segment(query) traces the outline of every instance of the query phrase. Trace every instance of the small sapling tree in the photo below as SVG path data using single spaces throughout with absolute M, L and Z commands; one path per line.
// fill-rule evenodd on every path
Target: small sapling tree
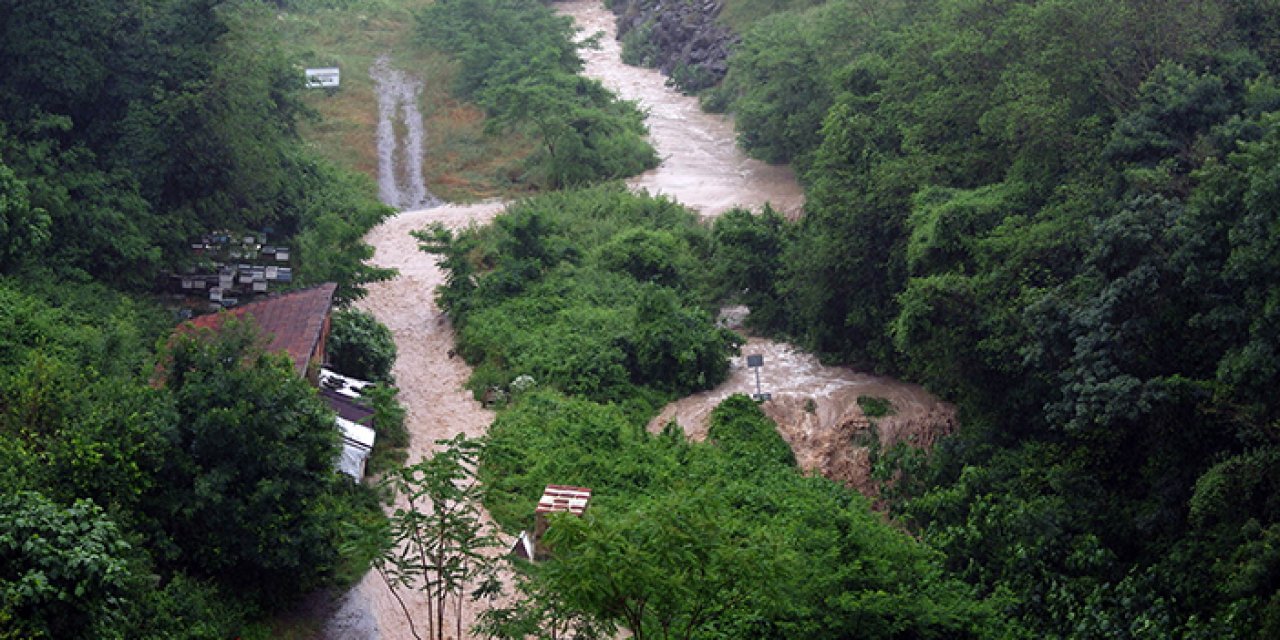
M 478 597 L 495 591 L 494 564 L 489 552 L 499 544 L 481 510 L 481 488 L 476 478 L 476 463 L 481 444 L 460 434 L 452 439 L 437 441 L 441 448 L 432 456 L 389 475 L 385 482 L 396 505 L 385 540 L 386 545 L 375 565 L 391 587 L 417 590 L 424 594 L 427 604 L 427 637 L 433 640 L 444 640 L 448 621 L 452 617 L 454 637 L 462 637 L 462 606 L 469 586 L 473 589 L 471 596 Z

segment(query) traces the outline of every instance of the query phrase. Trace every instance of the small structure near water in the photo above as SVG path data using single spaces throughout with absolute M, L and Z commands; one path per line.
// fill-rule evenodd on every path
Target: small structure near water
M 207 308 L 214 310 L 233 307 L 241 303 L 266 295 L 272 286 L 288 285 L 293 282 L 293 272 L 290 263 L 290 250 L 287 246 L 266 245 L 267 234 L 263 232 L 234 233 L 225 231 L 207 234 L 189 245 L 194 263 L 182 273 L 172 274 L 173 288 L 182 295 L 207 299 Z
M 315 385 L 320 396 L 335 413 L 335 424 L 341 434 L 342 450 L 334 465 L 337 469 L 357 482 L 363 479 L 366 463 L 373 449 L 376 437 L 373 427 L 374 410 L 360 402 L 363 389 L 372 383 L 346 377 L 322 367 L 330 328 L 330 315 L 336 283 L 324 284 L 263 298 L 227 311 L 197 317 L 181 326 L 177 331 L 219 330 L 226 319 L 252 317 L 266 341 L 265 348 L 268 352 L 286 354 L 293 363 L 295 373 Z
M 589 488 L 561 485 L 547 485 L 535 511 L 535 524 L 533 532 L 523 531 L 510 551 L 511 554 L 529 560 L 538 560 L 548 556 L 548 550 L 541 541 L 549 525 L 547 518 L 548 514 L 566 512 L 581 517 L 589 506 L 593 491 Z
M 321 396 L 336 414 L 336 422 L 342 434 L 342 451 L 337 464 L 339 470 L 358 482 L 363 478 L 367 461 L 372 452 L 376 438 L 376 433 L 373 428 L 374 410 L 360 402 L 363 390 L 373 383 L 347 377 L 323 367 L 320 371 L 318 390 Z

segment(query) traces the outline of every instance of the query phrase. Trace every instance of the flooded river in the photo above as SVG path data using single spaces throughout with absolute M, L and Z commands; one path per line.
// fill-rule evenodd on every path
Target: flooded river
M 745 157 L 735 146 L 731 120 L 701 112 L 696 100 L 668 88 L 659 72 L 622 65 L 612 15 L 598 0 L 572 0 L 555 4 L 556 9 L 574 18 L 586 35 L 604 31 L 600 49 L 584 51 L 586 73 L 646 110 L 653 143 L 663 164 L 628 182 L 632 187 L 669 196 L 711 218 L 739 205 L 757 210 L 766 203 L 792 217 L 800 215 L 804 195 L 789 168 L 768 165 Z M 434 256 L 421 252 L 408 233 L 437 221 L 454 228 L 488 221 L 501 210 L 501 202 L 471 206 L 447 205 L 402 212 L 372 231 L 366 239 L 377 250 L 372 263 L 400 270 L 397 279 L 369 287 L 369 295 L 359 304 L 391 329 L 400 352 L 394 371 L 408 415 L 407 422 L 411 435 L 410 464 L 431 453 L 434 441 L 461 433 L 482 435 L 494 417 L 461 386 L 471 371 L 460 359 L 452 357 L 453 329 L 433 299 L 433 290 L 444 281 Z M 752 337 L 742 353 L 763 355 L 760 384 L 774 398 L 763 405 L 806 468 L 817 470 L 856 487 L 866 488 L 866 449 L 854 445 L 856 437 L 870 431 L 856 399 L 862 395 L 886 398 L 896 413 L 878 422 L 881 441 L 909 440 L 925 445 L 954 425 L 954 410 L 915 385 L 818 363 L 816 359 L 784 343 Z M 415 106 L 417 82 L 381 62 L 371 70 L 383 95 L 381 131 L 408 131 L 408 140 L 379 135 L 383 200 L 406 210 L 434 200 L 426 187 L 409 176 L 422 173 L 409 156 L 430 156 L 430 150 L 413 150 L 422 138 L 421 119 Z M 344 600 L 325 635 L 332 640 L 362 639 L 406 640 L 413 637 L 399 603 L 376 573 L 371 572 Z M 693 439 L 704 437 L 706 416 L 728 394 L 755 392 L 755 376 L 738 357 L 729 380 L 718 388 L 674 402 L 653 422 L 654 429 L 675 419 Z M 420 618 L 425 604 L 408 596 L 404 604 Z
M 660 166 L 628 181 L 631 186 L 670 196 L 705 216 L 716 216 L 736 206 L 759 210 L 766 202 L 790 217 L 799 216 L 803 203 L 803 192 L 789 166 L 770 165 L 747 157 L 736 146 L 732 121 L 728 117 L 702 112 L 697 99 L 683 95 L 666 85 L 665 78 L 657 70 L 634 67 L 621 63 L 621 46 L 615 37 L 615 16 L 597 0 L 566 0 L 552 4 L 558 11 L 573 18 L 585 37 L 601 32 L 600 48 L 582 50 L 586 75 L 597 79 L 624 99 L 634 101 L 649 114 L 647 121 L 651 141 L 662 161 Z

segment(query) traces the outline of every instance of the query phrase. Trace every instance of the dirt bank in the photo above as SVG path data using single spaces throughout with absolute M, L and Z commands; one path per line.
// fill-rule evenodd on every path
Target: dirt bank
M 747 365 L 745 355 L 762 355 L 764 363 L 759 372 L 760 389 L 773 397 L 761 405 L 765 413 L 777 423 L 780 434 L 791 445 L 801 469 L 816 472 L 874 497 L 867 443 L 877 436 L 857 400 L 860 395 L 882 398 L 891 402 L 894 414 L 874 420 L 880 444 L 886 448 L 903 441 L 924 447 L 931 446 L 938 438 L 952 431 L 957 424 L 955 408 L 930 394 L 921 387 L 893 379 L 821 364 L 816 357 L 787 344 L 753 336 L 742 349 L 742 356 L 732 360 L 729 380 L 715 388 L 671 403 L 649 425 L 655 432 L 674 419 L 693 440 L 705 439 L 709 414 L 722 400 L 734 393 L 755 394 L 757 376 Z

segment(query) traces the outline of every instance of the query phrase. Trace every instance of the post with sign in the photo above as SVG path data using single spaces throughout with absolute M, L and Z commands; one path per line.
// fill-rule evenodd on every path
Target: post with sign
M 752 397 L 758 402 L 763 402 L 771 399 L 771 393 L 761 393 L 760 370 L 763 364 L 763 356 L 759 354 L 747 355 L 747 365 L 754 370 L 757 390 Z

